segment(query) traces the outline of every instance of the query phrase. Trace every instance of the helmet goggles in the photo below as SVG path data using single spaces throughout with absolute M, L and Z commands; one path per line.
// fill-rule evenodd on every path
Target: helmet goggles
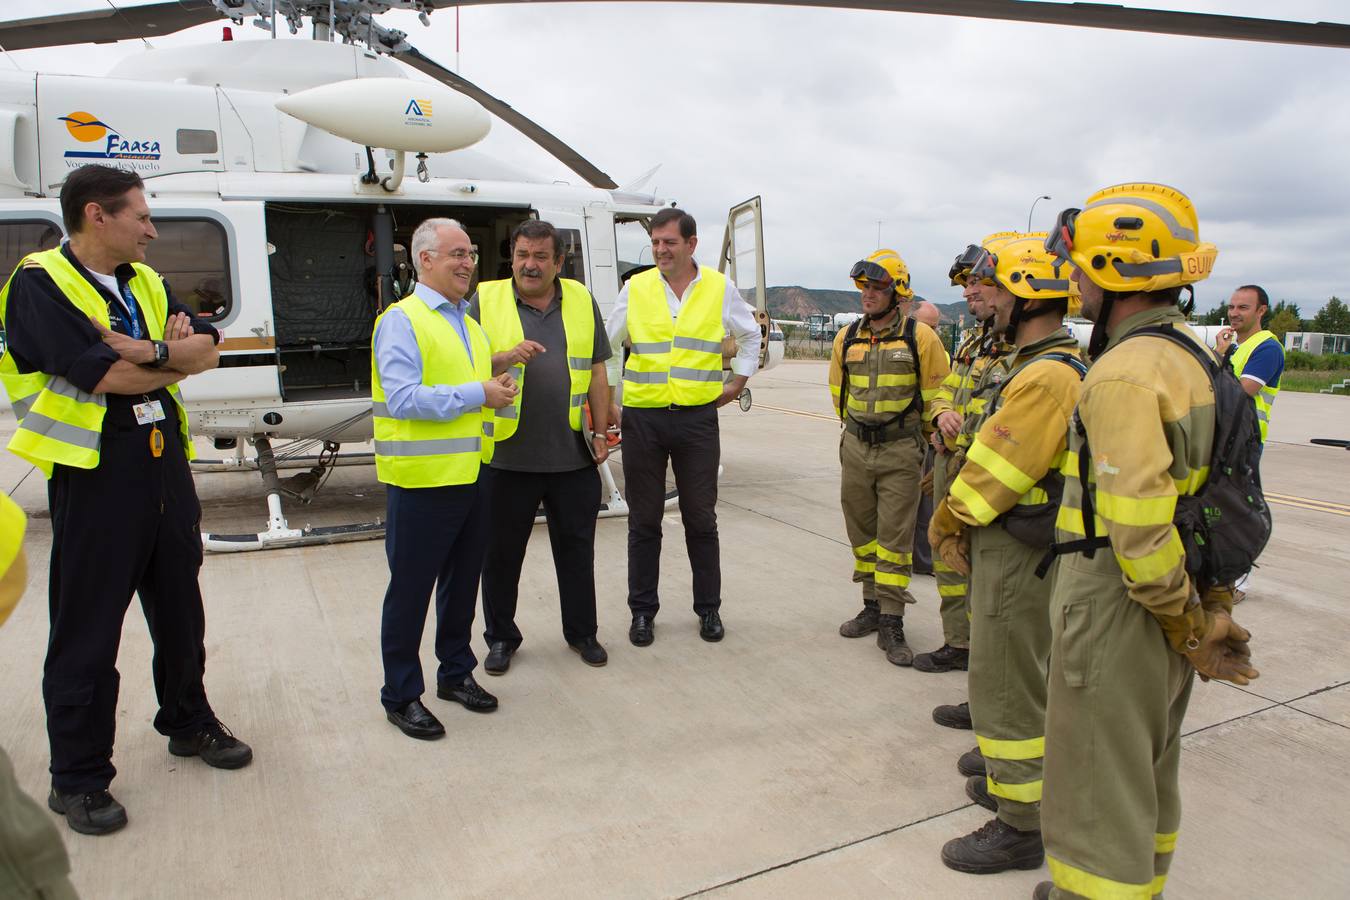
M 983 251 L 980 246 L 971 244 L 956 257 L 949 271 L 949 277 L 953 285 L 966 285 L 970 277 L 972 267 Z
M 998 255 L 990 250 L 979 247 L 973 247 L 976 252 L 970 264 L 967 277 L 969 281 L 979 284 L 994 284 L 998 261 Z
M 850 272 L 850 277 L 861 291 L 870 287 L 883 289 L 894 287 L 894 279 L 884 267 L 870 260 L 861 260 L 854 264 Z
M 1060 212 L 1054 226 L 1048 233 L 1044 243 L 1045 250 L 1053 256 L 1063 261 L 1072 263 L 1071 253 L 1074 247 L 1074 240 L 1077 216 L 1082 211 L 1077 208 L 1068 208 Z

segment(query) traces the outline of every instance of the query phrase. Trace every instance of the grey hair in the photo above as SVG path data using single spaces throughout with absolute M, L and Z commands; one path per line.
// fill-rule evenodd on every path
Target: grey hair
M 456 220 L 444 217 L 434 217 L 422 221 L 413 232 L 409 254 L 415 270 L 420 276 L 422 268 L 420 253 L 424 251 L 437 252 L 439 244 L 437 232 L 440 228 L 451 227 L 463 230 L 463 226 Z

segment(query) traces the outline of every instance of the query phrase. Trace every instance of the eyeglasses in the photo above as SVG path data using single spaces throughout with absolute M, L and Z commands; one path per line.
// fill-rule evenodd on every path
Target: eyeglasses
M 444 255 L 456 263 L 460 263 L 467 259 L 476 265 L 481 255 L 475 250 L 469 250 L 457 249 L 449 252 L 434 250 L 427 250 L 428 253 Z
M 1075 208 L 1069 208 L 1060 212 L 1054 226 L 1047 235 L 1044 246 L 1047 251 L 1060 260 L 1071 262 L 1071 255 L 1075 233 L 1076 217 L 1082 210 Z

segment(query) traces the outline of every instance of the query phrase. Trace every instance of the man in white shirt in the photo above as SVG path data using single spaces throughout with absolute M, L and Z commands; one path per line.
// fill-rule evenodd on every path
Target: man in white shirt
M 629 512 L 629 605 L 633 618 L 629 636 L 635 646 L 647 646 L 654 640 L 654 618 L 659 608 L 658 588 L 667 460 L 674 471 L 693 582 L 693 608 L 700 620 L 700 637 L 715 643 L 724 635 L 719 613 L 721 599 L 720 554 L 715 510 L 720 447 L 717 409 L 737 398 L 756 369 L 763 337 L 752 308 L 742 299 L 733 282 L 715 270 L 695 263 L 696 222 L 687 212 L 671 208 L 656 214 L 650 227 L 655 268 L 633 276 L 620 293 L 606 326 L 611 346 L 630 345 L 624 372 L 622 417 L 615 411 L 611 420 L 621 422 L 624 438 L 622 458 Z M 721 342 L 726 333 L 734 337 L 737 347 L 729 378 L 723 384 Z M 611 363 L 610 384 L 618 384 L 618 359 Z

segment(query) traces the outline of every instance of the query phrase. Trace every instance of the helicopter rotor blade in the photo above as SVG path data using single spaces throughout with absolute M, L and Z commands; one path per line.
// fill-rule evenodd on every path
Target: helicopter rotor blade
M 210 0 L 173 0 L 168 2 L 118 9 L 106 5 L 99 9 L 38 17 L 0 23 L 0 46 L 9 51 L 59 46 L 81 43 L 109 43 L 122 40 L 160 37 L 194 26 L 214 21 L 222 17 Z
M 475 100 L 489 112 L 506 122 L 545 150 L 594 187 L 613 190 L 619 185 L 608 175 L 555 135 L 521 113 L 509 104 L 432 60 L 414 48 L 391 53 L 395 58 Z

